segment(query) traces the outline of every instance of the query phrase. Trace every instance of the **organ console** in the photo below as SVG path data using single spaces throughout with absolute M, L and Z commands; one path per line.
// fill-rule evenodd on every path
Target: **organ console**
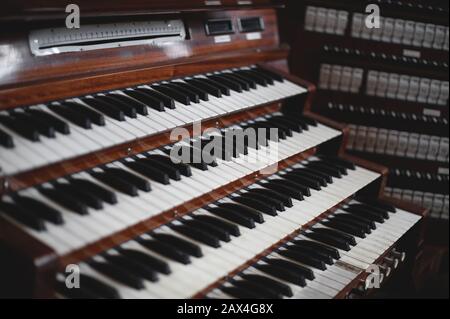
M 111 1 L 107 8 L 95 2 L 80 1 L 81 29 L 67 29 L 64 25 L 64 8 L 50 0 L 42 10 L 36 10 L 38 1 L 20 2 L 5 9 L 9 15 L 0 18 L 0 23 L 18 26 L 0 40 L 0 123 L 0 296 L 5 297 L 62 298 L 283 298 L 318 299 L 367 297 L 413 259 L 421 234 L 421 220 L 427 211 L 383 195 L 388 169 L 346 153 L 349 136 L 348 127 L 310 111 L 316 86 L 289 73 L 286 61 L 290 49 L 279 41 L 276 11 L 283 6 L 278 1 L 133 1 Z M 79 269 L 80 288 L 67 286 L 69 265 Z M 212 142 L 219 142 L 213 150 L 209 148 Z

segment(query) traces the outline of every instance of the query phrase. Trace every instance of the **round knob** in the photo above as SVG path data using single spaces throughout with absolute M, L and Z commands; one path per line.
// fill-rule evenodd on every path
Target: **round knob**
M 406 254 L 407 253 L 398 251 L 395 249 L 393 249 L 391 253 L 391 255 L 402 262 L 406 259 Z
M 392 268 L 388 266 L 385 264 L 379 266 L 380 269 L 383 273 L 385 277 L 389 277 L 390 276 L 392 272 Z
M 399 260 L 395 258 L 389 257 L 385 257 L 384 260 L 386 264 L 394 268 L 395 269 L 397 268 L 399 264 Z

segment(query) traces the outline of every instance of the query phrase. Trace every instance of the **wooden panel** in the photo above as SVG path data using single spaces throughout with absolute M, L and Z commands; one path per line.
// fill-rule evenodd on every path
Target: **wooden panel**
M 187 11 L 210 10 L 217 10 L 227 8 L 240 8 L 276 6 L 280 6 L 282 1 L 266 0 L 252 0 L 248 1 L 230 0 L 211 1 L 205 0 L 130 0 L 126 1 L 120 0 L 102 0 L 98 1 L 80 0 L 76 1 L 46 0 L 16 0 L 14 1 L 9 1 L 3 6 L 0 21 L 20 21 L 41 20 L 53 18 L 57 18 L 62 19 L 66 17 L 65 9 L 68 4 L 75 3 L 79 6 L 83 15 L 96 17 L 104 15 L 112 16 L 131 15 L 136 15 L 172 11 Z
M 28 28 L 18 28 L 0 38 L 0 109 L 53 99 L 57 99 L 105 90 L 130 86 L 204 71 L 203 67 L 218 69 L 270 60 L 274 58 L 281 59 L 280 53 L 287 50 L 279 50 L 277 22 L 275 11 L 270 9 L 247 10 L 200 13 L 190 13 L 182 16 L 172 15 L 157 18 L 183 18 L 191 38 L 184 41 L 160 46 L 150 46 L 146 45 L 68 53 L 36 57 L 32 55 L 27 42 Z M 214 37 L 206 35 L 203 23 L 208 19 L 221 18 L 231 18 L 237 31 L 237 17 L 260 16 L 264 19 L 265 29 L 262 33 L 261 39 L 247 40 L 245 34 L 237 32 L 231 35 L 231 42 L 215 44 Z

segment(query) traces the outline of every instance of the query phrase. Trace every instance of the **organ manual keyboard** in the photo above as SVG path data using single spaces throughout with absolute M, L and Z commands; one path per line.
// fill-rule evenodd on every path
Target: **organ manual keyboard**
M 9 8 L 11 15 L 0 22 L 18 26 L 3 42 L 0 63 L 6 71 L 0 80 L 0 186 L 0 295 L 5 297 L 74 298 L 349 298 L 365 296 L 414 259 L 414 252 L 419 239 L 421 218 L 426 211 L 383 196 L 387 168 L 345 154 L 348 128 L 309 111 L 316 87 L 288 73 L 286 60 L 289 49 L 278 41 L 277 14 L 278 4 L 263 0 L 250 2 L 216 1 L 153 2 L 149 4 L 132 1 L 122 10 L 113 1 L 108 9 L 81 0 L 80 7 L 86 15 L 79 30 L 65 28 L 58 12 L 44 9 L 38 11 Z M 79 268 L 80 288 L 67 286 L 68 269 Z

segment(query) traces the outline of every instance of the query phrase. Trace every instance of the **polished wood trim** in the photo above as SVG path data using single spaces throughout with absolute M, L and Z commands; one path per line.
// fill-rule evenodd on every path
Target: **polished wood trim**
M 280 1 L 266 0 L 253 0 L 248 4 L 239 4 L 237 0 L 221 0 L 219 5 L 207 5 L 205 0 L 154 0 L 150 1 L 142 0 L 131 0 L 125 2 L 120 0 L 111 0 L 107 2 L 100 1 L 78 0 L 77 2 L 84 17 L 119 16 L 134 16 L 165 13 L 166 12 L 179 12 L 184 13 L 188 12 L 207 11 L 230 9 L 269 8 L 281 8 L 285 5 Z M 54 19 L 65 19 L 66 15 L 65 10 L 66 5 L 72 3 L 71 1 L 47 0 L 17 0 L 7 2 L 0 17 L 0 22 L 6 23 L 17 22 L 25 22 Z
M 0 88 L 0 110 L 5 109 L 36 104 L 99 92 L 118 89 L 175 78 L 196 74 L 209 72 L 223 69 L 243 66 L 251 64 L 256 64 L 277 59 L 286 59 L 288 52 L 286 47 L 265 50 L 251 49 L 238 52 L 211 55 L 206 57 L 197 57 L 180 61 L 176 64 L 168 65 L 153 66 L 136 70 L 130 69 L 103 74 L 91 74 L 83 77 L 73 78 L 66 78 L 50 81 L 33 83 L 26 85 L 13 87 L 4 89 Z
M 28 45 L 28 33 L 31 27 L 26 25 L 16 29 L 0 37 L 1 52 L 0 57 L 0 65 L 4 71 L 0 80 L 0 109 L 22 106 L 99 92 L 106 90 L 118 89 L 171 78 L 274 60 L 287 58 L 287 48 L 279 45 L 276 10 L 270 9 L 257 9 L 255 10 L 230 10 L 207 12 L 195 12 L 181 15 L 177 14 L 159 16 L 155 19 L 183 19 L 189 34 L 188 39 L 162 45 L 139 45 L 107 49 L 65 53 L 43 56 L 33 56 Z M 209 19 L 226 18 L 231 20 L 235 30 L 238 30 L 238 17 L 259 16 L 263 18 L 265 28 L 261 33 L 261 39 L 247 40 L 246 34 L 238 31 L 230 35 L 230 41 L 222 43 L 215 43 L 215 37 L 205 34 L 204 22 Z

